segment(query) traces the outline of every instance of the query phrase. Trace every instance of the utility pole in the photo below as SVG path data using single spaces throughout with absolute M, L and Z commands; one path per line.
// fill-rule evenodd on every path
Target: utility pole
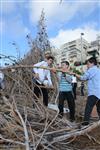
M 84 34 L 85 33 L 81 33 L 81 39 L 80 37 L 81 41 L 81 67 L 83 73 L 83 41 L 82 37 Z

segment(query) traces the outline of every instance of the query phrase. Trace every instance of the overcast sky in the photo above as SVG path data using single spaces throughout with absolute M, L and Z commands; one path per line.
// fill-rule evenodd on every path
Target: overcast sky
M 38 21 L 40 17 L 42 9 L 44 8 L 48 36 L 52 44 L 53 45 L 59 49 L 60 45 L 66 42 L 80 38 L 80 33 L 83 32 L 84 34 L 84 38 L 89 42 L 95 40 L 97 35 L 100 34 L 100 1 L 98 0 L 63 0 L 60 4 L 60 0 L 1 0 L 0 10 L 1 10 L 0 24 L 1 46 L 0 53 L 7 55 L 12 55 L 17 56 L 17 53 L 15 48 L 12 44 L 13 40 L 17 43 L 17 47 L 21 50 L 20 51 L 22 57 L 29 49 L 26 38 L 25 38 L 28 33 L 30 33 L 34 39 L 37 33 L 37 27 Z

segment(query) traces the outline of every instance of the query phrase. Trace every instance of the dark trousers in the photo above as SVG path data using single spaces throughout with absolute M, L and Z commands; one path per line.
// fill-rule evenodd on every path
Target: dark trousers
M 73 96 L 71 91 L 69 92 L 60 92 L 59 95 L 59 102 L 58 106 L 59 110 L 59 114 L 62 114 L 63 113 L 64 103 L 65 98 L 66 99 L 68 103 L 68 107 L 70 111 L 70 120 L 75 120 L 75 104 Z
M 73 91 L 74 99 L 76 99 L 76 93 L 77 83 L 72 83 Z
M 34 92 L 38 98 L 41 93 L 40 90 L 42 91 L 43 97 L 43 104 L 46 106 L 48 106 L 48 93 L 47 89 L 42 87 L 40 89 L 37 87 L 36 85 L 34 88 Z M 35 83 L 39 86 L 43 86 L 43 84 L 39 84 L 38 82 Z
M 87 122 L 91 121 L 90 120 L 90 117 L 92 110 L 95 104 L 97 108 L 97 112 L 100 120 L 100 101 L 96 96 L 92 95 L 90 96 L 88 96 L 88 97 L 85 109 L 84 121 Z
M 81 86 L 81 96 L 84 96 L 84 86 Z

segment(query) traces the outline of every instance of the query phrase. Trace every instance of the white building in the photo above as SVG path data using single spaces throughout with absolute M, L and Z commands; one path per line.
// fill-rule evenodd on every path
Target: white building
M 87 41 L 84 39 L 79 39 L 63 44 L 60 49 L 61 49 L 61 61 L 67 60 L 71 62 L 77 62 L 75 61 L 85 62 L 87 54 L 88 45 L 89 45 Z
M 81 64 L 82 65 L 86 60 L 92 56 L 96 56 L 100 64 L 100 36 L 98 36 L 96 40 L 91 42 L 92 43 L 88 43 L 85 39 L 81 38 L 70 42 L 68 42 L 64 44 L 60 47 L 60 50 L 55 50 L 56 52 L 55 57 L 57 61 L 58 64 L 60 64 L 62 60 L 63 61 L 67 61 L 66 60 L 70 62 L 73 66 L 74 64 L 74 62 L 80 62 Z
M 87 58 L 91 57 L 92 56 L 96 57 L 100 63 L 100 36 L 98 36 L 96 40 L 91 42 L 89 45 L 89 48 L 87 52 Z
M 56 64 L 60 64 L 61 62 L 61 50 L 57 48 L 53 47 L 52 46 L 51 52 L 52 50 L 52 53 L 55 58 Z

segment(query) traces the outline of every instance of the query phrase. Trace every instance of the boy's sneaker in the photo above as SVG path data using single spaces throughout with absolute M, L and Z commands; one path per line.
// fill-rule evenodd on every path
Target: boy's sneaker
M 83 122 L 81 122 L 83 123 L 80 125 L 85 126 L 89 125 L 89 122 L 87 121 Z
M 82 122 L 82 123 L 78 125 L 79 130 L 80 129 L 84 129 L 88 127 L 89 126 L 89 122 Z
M 78 129 L 82 130 L 87 128 L 89 125 L 88 123 L 88 125 L 81 123 L 80 123 L 77 125 Z M 82 126 L 82 124 L 83 124 L 83 125 Z

